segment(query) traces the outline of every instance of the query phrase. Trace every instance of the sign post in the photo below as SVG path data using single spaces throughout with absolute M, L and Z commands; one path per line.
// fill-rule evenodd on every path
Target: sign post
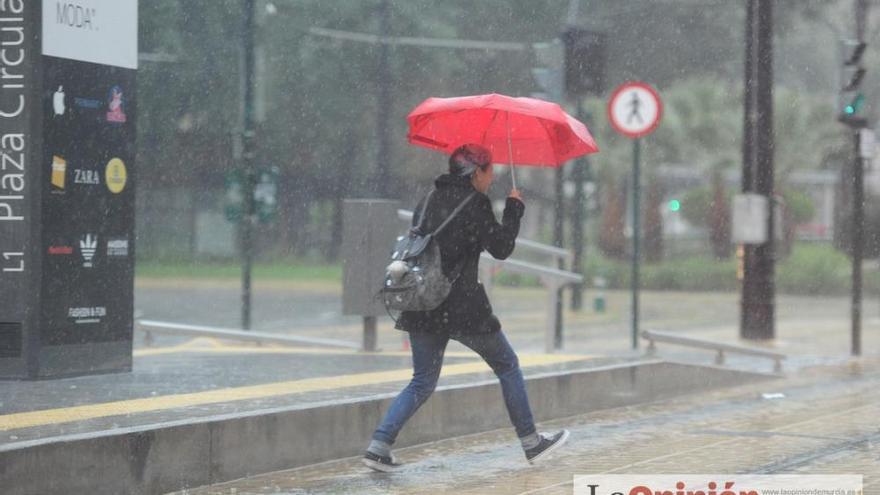
M 639 306 L 641 230 L 640 209 L 641 186 L 640 182 L 641 168 L 641 138 L 653 132 L 659 124 L 662 113 L 662 103 L 656 91 L 650 86 L 641 82 L 627 82 L 615 89 L 609 101 L 607 110 L 610 123 L 617 132 L 633 140 L 632 203 L 632 237 L 633 241 L 631 286 L 632 290 L 632 330 L 632 349 L 638 349 Z
M 0 20 L 6 28 L 0 34 L 5 55 L 0 58 L 0 69 L 16 82 L 0 87 L 0 261 L 0 378 L 48 378 L 132 369 L 134 242 L 136 72 L 138 61 L 138 0 L 81 0 L 75 3 L 44 0 L 0 2 Z

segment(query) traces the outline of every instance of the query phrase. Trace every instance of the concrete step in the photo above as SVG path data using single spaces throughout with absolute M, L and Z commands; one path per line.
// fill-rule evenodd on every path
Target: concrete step
M 8 495 L 40 493 L 140 494 L 161 493 L 209 484 L 356 455 L 361 452 L 395 393 L 387 393 L 374 396 L 178 420 L 157 424 L 7 443 L 0 447 L 0 485 Z M 544 421 L 612 407 L 639 404 L 697 392 L 775 378 L 779 375 L 748 372 L 712 366 L 702 366 L 657 360 L 650 360 L 553 372 L 529 376 L 526 381 L 530 400 L 537 421 Z M 496 379 L 441 387 L 408 423 L 396 445 L 402 447 L 510 426 Z

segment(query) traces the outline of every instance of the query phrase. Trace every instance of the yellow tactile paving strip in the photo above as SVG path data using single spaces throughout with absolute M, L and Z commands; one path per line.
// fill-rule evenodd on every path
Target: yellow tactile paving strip
M 250 386 L 236 387 L 200 392 L 153 397 L 4 415 L 0 416 L 0 431 L 4 431 L 107 417 L 218 403 L 266 398 L 271 397 L 404 381 L 411 379 L 412 369 L 407 368 L 387 371 L 361 373 L 287 381 Z M 525 368 L 570 362 L 588 359 L 583 355 L 524 355 L 519 356 L 521 367 Z M 451 364 L 443 367 L 441 377 L 462 375 L 492 371 L 482 360 L 469 363 Z M 276 352 L 281 349 L 272 349 Z
M 306 347 L 275 345 L 254 345 L 231 344 L 215 338 L 198 337 L 174 346 L 140 348 L 133 351 L 134 358 L 181 353 L 249 354 L 305 354 L 328 355 L 370 355 L 404 357 L 409 357 L 412 353 L 407 350 L 394 351 L 386 350 L 376 352 L 318 347 Z M 450 357 L 477 358 L 475 354 L 469 351 L 446 351 L 444 355 Z

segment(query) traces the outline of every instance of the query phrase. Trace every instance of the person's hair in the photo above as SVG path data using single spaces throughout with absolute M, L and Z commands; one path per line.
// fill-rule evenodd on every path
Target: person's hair
M 468 177 L 472 175 L 478 167 L 484 172 L 491 164 L 491 154 L 489 150 L 482 146 L 477 144 L 465 144 L 454 150 L 449 159 L 449 173 L 455 175 Z

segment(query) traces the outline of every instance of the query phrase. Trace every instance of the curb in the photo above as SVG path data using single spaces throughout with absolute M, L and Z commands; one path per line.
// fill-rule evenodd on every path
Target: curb
M 395 394 L 385 394 L 368 398 L 256 411 L 87 434 L 62 436 L 0 446 L 0 484 L 7 495 L 88 493 L 93 494 L 142 494 L 161 493 L 201 486 L 360 454 Z M 655 360 L 531 376 L 526 381 L 529 397 L 537 421 L 556 419 L 601 409 L 644 403 L 676 396 L 779 377 L 712 366 L 701 366 Z M 409 422 L 395 445 L 402 447 L 511 426 L 496 379 L 472 384 L 440 387 Z

